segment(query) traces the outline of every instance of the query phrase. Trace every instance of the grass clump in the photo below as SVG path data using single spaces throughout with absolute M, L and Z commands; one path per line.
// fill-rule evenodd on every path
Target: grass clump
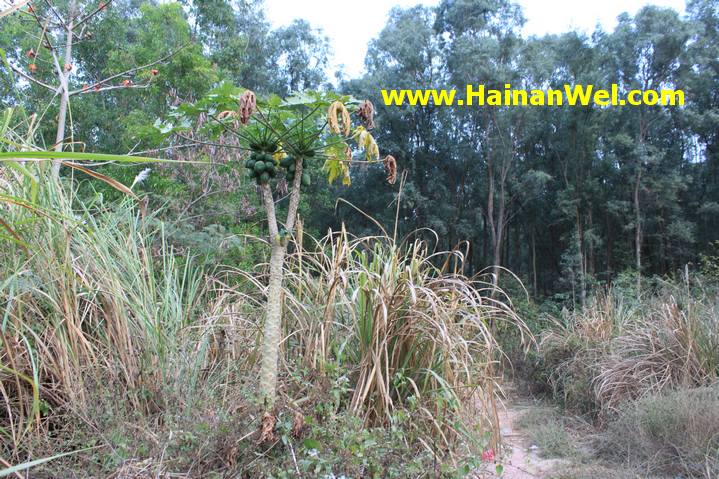
M 598 418 L 605 418 L 623 403 L 650 394 L 681 388 L 701 387 L 715 382 L 719 376 L 719 316 L 716 308 L 718 294 L 715 289 L 698 284 L 693 287 L 664 283 L 660 289 L 638 300 L 610 290 L 592 299 L 586 307 L 553 320 L 551 327 L 543 333 L 540 345 L 539 375 L 551 386 L 553 396 L 569 409 Z
M 543 457 L 554 458 L 578 458 L 580 451 L 577 442 L 570 432 L 570 426 L 565 418 L 561 416 L 554 408 L 546 407 L 533 407 L 525 412 L 520 418 L 517 424 L 522 429 L 526 430 L 531 444 L 539 448 L 539 452 Z
M 651 474 L 662 474 L 676 476 L 715 478 L 719 475 L 719 385 L 688 389 L 679 389 L 665 393 L 648 395 L 640 399 L 623 404 L 617 416 L 610 421 L 602 442 L 602 453 L 609 457 L 622 460 Z
M 397 245 L 390 237 L 350 238 L 342 232 L 319 240 L 314 252 L 299 252 L 290 262 L 287 303 L 294 319 L 288 326 L 290 354 L 321 370 L 331 363 L 347 371 L 348 386 L 352 392 L 347 408 L 364 419 L 366 426 L 388 425 L 397 411 L 409 411 L 413 422 L 422 423 L 429 436 L 416 438 L 428 450 L 434 449 L 429 440 L 448 448 L 458 437 L 465 437 L 464 418 L 470 413 L 487 431 L 497 431 L 495 403 L 498 377 L 497 364 L 502 352 L 493 334 L 493 325 L 506 321 L 527 334 L 524 325 L 501 295 L 492 298 L 487 284 L 461 275 L 463 256 L 459 253 L 429 252 L 427 243 L 419 240 Z

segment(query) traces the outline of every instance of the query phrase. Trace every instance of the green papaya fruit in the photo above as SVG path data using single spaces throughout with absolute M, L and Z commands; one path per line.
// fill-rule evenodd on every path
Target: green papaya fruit
M 311 183 L 311 179 L 309 173 L 305 173 L 307 172 L 303 173 L 302 174 L 302 186 L 307 187 L 309 187 Z
M 266 183 L 269 181 L 270 177 L 269 173 L 265 171 L 266 172 L 261 173 L 260 177 L 260 182 L 262 183 Z
M 261 161 L 257 161 L 253 167 L 254 171 L 260 174 L 264 171 L 265 171 L 266 167 L 267 167 L 265 163 Z

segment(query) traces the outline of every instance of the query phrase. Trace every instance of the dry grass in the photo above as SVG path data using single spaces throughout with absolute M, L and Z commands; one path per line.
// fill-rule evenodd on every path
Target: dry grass
M 16 251 L 7 253 L 2 259 L 5 280 L 0 285 L 0 297 L 4 306 L 0 357 L 3 363 L 2 394 L 6 408 L 5 437 L 16 451 L 27 433 L 45 431 L 48 425 L 41 411 L 59 407 L 85 408 L 93 397 L 93 389 L 98 383 L 121 384 L 127 389 L 125 399 L 136 409 L 149 411 L 162 402 L 160 386 L 174 380 L 182 371 L 175 354 L 187 336 L 187 329 L 198 314 L 198 306 L 204 290 L 203 278 L 188 263 L 183 267 L 177 264 L 168 246 L 161 242 L 154 248 L 139 218 L 128 209 L 123 213 L 84 215 L 86 223 L 38 221 L 21 233 L 28 238 L 31 254 L 27 256 Z
M 527 336 L 526 327 L 513 311 L 507 298 L 487 284 L 461 275 L 463 257 L 460 252 L 430 252 L 421 240 L 397 246 L 389 237 L 350 238 L 344 230 L 318 240 L 310 239 L 316 246 L 307 252 L 297 244 L 288 260 L 284 293 L 285 311 L 284 355 L 288 371 L 300 365 L 323 374 L 329 369 L 344 371 L 350 395 L 346 404 L 338 405 L 364 418 L 366 426 L 391 425 L 398 411 L 408 411 L 414 426 L 427 433 L 418 437 L 429 452 L 449 447 L 458 439 L 470 436 L 465 418 L 471 417 L 486 430 L 498 434 L 495 405 L 498 394 L 499 363 L 502 353 L 492 330 L 500 322 L 509 322 Z M 259 291 L 264 291 L 263 276 L 237 270 L 230 272 L 252 282 Z M 250 294 L 240 300 L 254 305 L 261 300 Z M 308 399 L 294 397 L 285 399 L 291 403 Z
M 555 321 L 554 326 L 543 335 L 540 345 L 549 379 L 556 395 L 565 399 L 565 403 L 582 411 L 607 416 L 624 402 L 661 391 L 685 387 L 696 387 L 714 383 L 719 373 L 719 317 L 716 307 L 716 293 L 711 290 L 687 290 L 685 286 L 673 286 L 667 283 L 664 290 L 639 302 L 625 300 L 620 294 L 611 291 L 597 297 L 582 310 Z
M 616 409 L 622 402 L 665 390 L 701 386 L 715 382 L 719 369 L 719 317 L 714 307 L 691 300 L 680 306 L 674 296 L 670 296 L 662 302 L 646 312 L 642 322 L 628 327 L 627 331 L 613 340 L 610 353 L 599 363 L 599 373 L 595 380 L 595 391 L 602 407 L 608 410 Z
M 160 224 L 140 214 L 129 202 L 107 208 L 100 203 L 83 207 L 58 184 L 44 200 L 55 216 L 41 217 L 13 208 L 13 220 L 30 250 L 27 255 L 19 244 L 0 253 L 2 318 L 0 393 L 6 412 L 1 423 L 3 459 L 16 463 L 57 453 L 50 435 L 64 439 L 62 450 L 74 449 L 91 430 L 99 435 L 91 441 L 109 454 L 109 463 L 96 469 L 145 467 L 214 470 L 250 464 L 258 420 L 251 406 L 266 289 L 264 265 L 253 271 L 226 270 L 208 278 L 187 260 L 179 263 L 163 236 Z M 387 237 L 349 239 L 344 231 L 316 241 L 309 252 L 297 245 L 289 261 L 285 289 L 285 339 L 283 343 L 283 404 L 298 412 L 326 400 L 329 386 L 342 380 L 333 413 L 358 415 L 366 426 L 407 429 L 406 447 L 429 457 L 442 456 L 477 439 L 474 423 L 498 436 L 495 406 L 502 353 L 492 332 L 499 322 L 507 322 L 527 332 L 506 298 L 481 281 L 461 276 L 463 256 L 458 252 L 432 253 L 421 240 L 397 246 Z M 184 449 L 188 457 L 177 456 L 168 462 L 166 448 L 188 441 L 171 427 L 192 430 L 192 423 L 221 426 L 241 411 L 246 411 L 235 435 L 213 432 Z M 90 457 L 80 454 L 58 462 L 86 461 Z

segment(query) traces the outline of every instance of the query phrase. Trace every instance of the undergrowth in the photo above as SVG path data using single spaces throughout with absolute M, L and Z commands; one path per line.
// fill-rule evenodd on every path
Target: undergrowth
M 72 178 L 52 179 L 47 163 L 37 162 L 16 169 L 2 168 L 5 199 L 0 205 L 13 238 L 0 253 L 1 380 L 0 455 L 7 466 L 41 458 L 55 458 L 33 469 L 36 475 L 86 477 L 182 474 L 189 477 L 235 474 L 250 477 L 381 477 L 462 476 L 474 468 L 473 452 L 496 446 L 499 436 L 496 412 L 502 352 L 494 334 L 497 327 L 514 327 L 527 337 L 527 330 L 501 292 L 474 278 L 463 277 L 462 253 L 432 251 L 423 240 L 396 241 L 388 236 L 353 238 L 344 231 L 317 240 L 299 235 L 287 266 L 287 279 L 283 292 L 285 317 L 277 427 L 260 442 L 262 418 L 256 387 L 267 273 L 264 263 L 253 268 L 199 267 L 185 250 L 180 255 L 168 241 L 163 221 L 130 198 L 105 203 L 101 196 L 79 197 Z

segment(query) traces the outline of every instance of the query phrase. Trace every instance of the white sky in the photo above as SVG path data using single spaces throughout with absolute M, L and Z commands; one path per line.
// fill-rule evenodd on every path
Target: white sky
M 343 64 L 346 75 L 352 77 L 359 76 L 363 68 L 368 42 L 378 34 L 385 24 L 389 12 L 394 5 L 409 7 L 417 4 L 436 5 L 440 0 L 341 0 L 329 2 L 325 0 L 265 0 L 268 18 L 275 27 L 287 25 L 295 18 L 305 18 L 315 27 L 321 28 L 331 41 L 334 54 L 332 70 Z M 574 29 L 590 32 L 600 23 L 606 31 L 615 27 L 617 15 L 625 11 L 633 14 L 645 5 L 650 4 L 673 8 L 683 14 L 685 4 L 683 0 L 514 0 L 522 6 L 526 20 L 524 35 L 552 33 L 560 33 Z

